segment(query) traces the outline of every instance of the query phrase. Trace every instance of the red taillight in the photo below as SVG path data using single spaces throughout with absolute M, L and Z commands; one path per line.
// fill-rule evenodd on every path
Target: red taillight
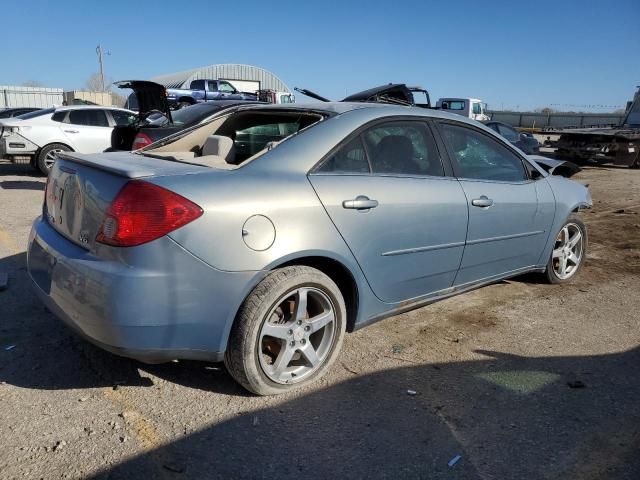
M 137 150 L 153 143 L 153 140 L 147 135 L 143 133 L 138 133 L 134 139 L 132 147 L 132 150 Z
M 201 216 L 203 211 L 198 205 L 183 197 L 166 189 L 150 183 L 134 180 L 127 183 L 118 194 L 108 209 L 99 232 L 96 238 L 96 242 L 121 247 L 129 247 L 146 243 L 161 237 L 187 224 Z

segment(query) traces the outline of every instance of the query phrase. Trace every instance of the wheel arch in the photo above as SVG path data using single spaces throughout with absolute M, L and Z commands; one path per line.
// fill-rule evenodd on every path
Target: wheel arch
M 349 268 L 341 262 L 331 257 L 319 255 L 310 255 L 287 260 L 272 267 L 271 270 L 289 266 L 300 265 L 306 266 L 317 269 L 326 275 L 334 281 L 342 294 L 347 311 L 347 332 L 353 332 L 358 313 L 359 303 L 359 290 L 355 278 Z
M 36 157 L 38 157 L 43 149 L 44 149 L 52 145 L 62 145 L 70 149 L 68 150 L 74 152 L 76 151 L 74 147 L 72 147 L 69 143 L 65 141 L 60 141 L 54 140 L 48 142 L 44 145 L 40 147 L 39 148 L 36 153 Z

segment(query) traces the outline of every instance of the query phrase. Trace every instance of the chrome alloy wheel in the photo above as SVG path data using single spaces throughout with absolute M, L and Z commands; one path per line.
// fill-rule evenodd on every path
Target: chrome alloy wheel
M 62 149 L 53 149 L 49 151 L 48 151 L 45 157 L 44 162 L 47 169 L 51 169 L 55 162 L 57 158 L 57 154 L 66 150 Z
M 334 306 L 328 296 L 319 289 L 311 287 L 300 287 L 283 295 L 275 304 L 275 306 L 266 317 L 261 328 L 258 345 L 260 366 L 269 379 L 279 384 L 290 384 L 304 380 L 325 362 L 336 340 L 336 322 Z
M 560 280 L 566 280 L 575 274 L 579 267 L 583 259 L 584 247 L 584 241 L 582 232 L 579 226 L 574 223 L 567 223 L 559 233 L 556 239 L 552 256 L 552 263 L 554 272 Z

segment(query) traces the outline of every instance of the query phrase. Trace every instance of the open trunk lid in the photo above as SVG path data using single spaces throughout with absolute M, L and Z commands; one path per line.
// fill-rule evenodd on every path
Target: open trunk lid
M 43 214 L 53 228 L 71 241 L 88 250 L 94 251 L 96 244 L 95 240 L 108 209 L 115 197 L 128 181 L 134 179 L 144 179 L 161 176 L 178 175 L 211 171 L 210 168 L 167 160 L 146 157 L 126 152 L 121 152 L 87 155 L 69 152 L 60 154 L 51 171 L 47 183 Z
M 113 83 L 119 88 L 133 90 L 137 98 L 139 118 L 144 118 L 150 112 L 154 110 L 160 111 L 168 118 L 169 122 L 172 122 L 171 112 L 167 98 L 166 88 L 162 85 L 150 81 L 138 80 L 124 80 Z

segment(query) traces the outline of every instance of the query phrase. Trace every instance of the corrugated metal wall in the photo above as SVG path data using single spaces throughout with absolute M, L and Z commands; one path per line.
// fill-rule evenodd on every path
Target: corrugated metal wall
M 151 78 L 152 81 L 162 84 L 169 88 L 187 88 L 192 80 L 199 79 L 217 79 L 236 80 L 255 81 L 260 83 L 260 88 L 265 89 L 271 89 L 291 93 L 286 84 L 274 74 L 266 70 L 256 66 L 237 64 L 220 64 L 218 65 L 212 65 L 191 70 L 158 76 Z
M 557 113 L 547 114 L 532 112 L 520 112 L 494 111 L 496 112 L 488 112 L 492 120 L 502 122 L 516 127 L 533 128 L 553 128 L 586 127 L 604 125 L 619 125 L 622 121 L 625 115 L 614 114 L 582 113 Z
M 63 101 L 63 89 L 59 88 L 30 87 L 22 86 L 0 86 L 0 108 L 7 107 L 21 107 L 44 108 L 56 105 L 62 105 Z

